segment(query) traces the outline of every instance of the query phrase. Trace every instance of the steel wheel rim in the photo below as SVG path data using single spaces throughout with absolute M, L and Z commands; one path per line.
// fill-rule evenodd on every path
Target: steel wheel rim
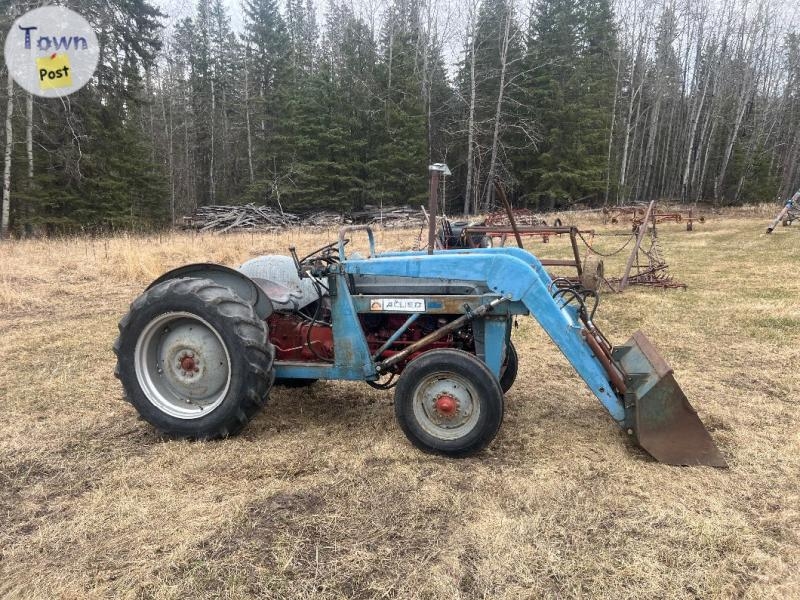
M 413 413 L 421 428 L 428 434 L 440 440 L 452 440 L 459 439 L 469 434 L 476 426 L 480 417 L 481 407 L 477 388 L 466 378 L 451 372 L 438 372 L 422 378 L 415 387 L 413 401 Z M 457 404 L 456 412 L 451 417 L 442 413 L 436 408 L 437 401 L 447 397 L 455 399 Z
M 151 404 L 163 412 L 173 417 L 186 420 L 201 418 L 216 409 L 224 400 L 230 387 L 231 377 L 231 363 L 229 353 L 218 331 L 205 320 L 190 312 L 170 312 L 157 317 L 147 324 L 138 339 L 134 354 L 134 365 L 139 386 Z

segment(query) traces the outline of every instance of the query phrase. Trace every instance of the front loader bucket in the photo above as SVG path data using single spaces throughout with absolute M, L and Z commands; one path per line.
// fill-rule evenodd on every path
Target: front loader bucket
M 612 355 L 627 376 L 625 398 L 626 428 L 632 429 L 640 445 L 658 461 L 673 465 L 706 465 L 718 467 L 728 466 L 694 409 L 673 377 L 673 371 L 642 331 L 637 331 L 624 345 L 614 348 Z

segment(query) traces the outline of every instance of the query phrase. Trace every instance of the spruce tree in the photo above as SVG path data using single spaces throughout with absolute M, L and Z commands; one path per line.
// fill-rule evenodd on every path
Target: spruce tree
M 280 195 L 289 182 L 291 175 L 286 169 L 285 152 L 285 130 L 282 130 L 287 100 L 286 95 L 290 77 L 290 45 L 285 23 L 274 0 L 243 0 L 245 42 L 250 50 L 250 96 L 253 109 L 253 141 L 255 172 L 255 182 L 248 187 L 246 200 L 263 203 L 271 202 L 280 207 Z
M 188 54 L 191 68 L 192 104 L 194 116 L 194 136 L 196 161 L 197 197 L 197 205 L 206 205 L 211 203 L 213 198 L 212 187 L 213 151 L 212 145 L 213 127 L 212 97 L 213 69 L 211 42 L 212 19 L 210 0 L 198 0 L 196 15 L 193 21 L 184 23 L 190 50 Z
M 370 164 L 378 152 L 382 130 L 381 107 L 376 70 L 378 55 L 375 41 L 367 24 L 355 16 L 350 8 L 343 4 L 331 7 L 327 23 L 326 49 L 323 54 L 321 77 L 330 93 L 326 107 L 327 129 L 324 133 L 325 152 L 320 156 L 320 166 L 326 174 L 324 187 L 333 206 L 342 210 L 362 207 L 370 201 Z
M 609 0 L 586 0 L 579 6 L 580 48 L 576 73 L 578 111 L 577 116 L 576 145 L 574 154 L 576 169 L 581 176 L 574 200 L 598 200 L 605 191 L 606 158 L 611 117 L 615 92 L 615 58 L 617 51 L 617 38 L 612 9 Z
M 391 5 L 382 34 L 382 54 L 378 67 L 378 77 L 383 103 L 381 119 L 383 126 L 376 155 L 370 162 L 371 199 L 380 205 L 419 204 L 426 196 L 427 161 L 428 149 L 425 105 L 421 94 L 422 86 L 417 53 L 420 33 L 419 22 L 419 4 L 414 0 L 397 0 Z
M 536 206 L 547 209 L 557 205 L 567 205 L 578 200 L 596 199 L 604 192 L 609 131 L 615 91 L 614 57 L 617 50 L 616 32 L 609 0 L 543 0 L 537 4 L 530 23 L 526 64 L 528 100 L 539 123 L 540 141 L 538 151 L 519 161 L 527 200 Z
M 522 173 L 527 200 L 541 208 L 550 208 L 556 203 L 562 203 L 578 194 L 580 175 L 576 171 L 578 94 L 577 89 L 577 65 L 579 56 L 578 6 L 576 0 L 543 0 L 537 4 L 530 21 L 526 70 L 530 75 L 527 88 L 530 103 L 537 117 L 541 139 L 537 153 L 526 162 Z

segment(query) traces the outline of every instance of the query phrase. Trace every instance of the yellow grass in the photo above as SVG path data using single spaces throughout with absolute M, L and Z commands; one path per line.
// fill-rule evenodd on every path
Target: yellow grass
M 800 227 L 780 228 L 770 238 L 763 233 L 770 215 L 754 209 L 713 218 L 690 234 L 677 224 L 661 227 L 663 245 L 674 276 L 688 284 L 688 291 L 633 289 L 620 296 L 604 295 L 598 321 L 620 343 L 636 328 L 644 328 L 676 369 L 677 377 L 731 464 L 730 470 L 666 467 L 631 446 L 531 319 L 522 320 L 514 338 L 522 358 L 519 379 L 508 395 L 504 428 L 488 451 L 463 461 L 423 455 L 411 447 L 394 423 L 391 395 L 356 383 L 318 383 L 302 393 L 276 388 L 267 407 L 238 438 L 205 444 L 163 440 L 123 400 L 110 349 L 119 319 L 146 284 L 167 269 L 188 262 L 214 260 L 234 265 L 261 253 L 283 253 L 293 243 L 301 253 L 335 237 L 335 231 L 256 235 L 175 235 L 0 243 L 0 598 L 244 598 L 538 598 L 800 598 L 800 301 Z M 409 248 L 418 231 L 378 233 L 380 248 Z M 563 255 L 563 240 L 531 244 L 531 250 Z M 610 250 L 616 240 L 597 240 Z M 596 215 L 585 220 L 602 229 Z

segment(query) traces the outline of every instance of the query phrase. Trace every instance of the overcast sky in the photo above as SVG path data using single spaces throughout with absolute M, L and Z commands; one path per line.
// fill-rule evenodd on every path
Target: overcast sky
M 443 40 L 443 50 L 446 61 L 453 65 L 462 49 L 463 24 L 453 24 L 462 18 L 464 0 L 433 0 L 432 7 L 434 13 L 438 13 L 436 17 L 437 27 Z M 380 27 L 383 10 L 390 0 L 351 0 L 353 10 L 375 31 Z M 194 17 L 197 0 L 153 0 L 167 16 L 166 22 L 168 26 L 186 17 Z M 241 0 L 222 0 L 228 9 L 234 31 L 242 32 L 242 17 Z M 325 27 L 325 14 L 328 4 L 327 0 L 313 0 L 317 10 L 317 23 L 321 30 Z M 283 13 L 286 0 L 278 0 L 279 7 Z M 522 0 L 527 6 L 528 0 Z
M 463 51 L 465 30 L 466 10 L 469 0 L 431 0 L 431 7 L 443 47 L 444 57 L 452 72 Z M 779 16 L 778 22 L 773 24 L 780 35 L 789 31 L 796 31 L 800 26 L 800 0 L 767 0 L 774 15 Z M 384 9 L 392 0 L 349 0 L 353 10 L 375 31 L 380 28 Z M 166 20 L 168 27 L 181 19 L 194 16 L 198 0 L 152 0 L 168 16 Z M 232 27 L 235 32 L 241 32 L 243 25 L 241 0 L 222 0 L 228 9 Z M 631 4 L 639 5 L 642 0 L 612 0 L 618 19 L 625 20 L 631 8 Z M 531 6 L 530 0 L 512 0 L 516 5 L 518 18 L 522 23 L 526 22 Z M 317 21 L 320 29 L 324 30 L 328 0 L 314 0 L 317 10 Z M 686 10 L 686 6 L 692 6 L 692 0 L 686 0 L 687 4 L 679 3 L 680 10 Z M 283 11 L 287 0 L 278 0 L 279 8 Z M 754 11 L 757 2 L 751 2 L 749 8 Z M 656 4 L 668 0 L 650 0 Z M 739 0 L 738 5 L 744 5 L 743 0 Z
M 160 6 L 162 11 L 168 15 L 168 22 L 172 23 L 185 17 L 190 17 L 194 16 L 195 10 L 197 4 L 196 0 L 155 0 L 155 3 Z M 241 27 L 241 4 L 240 0 L 223 0 L 223 4 L 227 5 L 229 14 L 231 17 L 231 23 L 234 30 L 239 31 Z

